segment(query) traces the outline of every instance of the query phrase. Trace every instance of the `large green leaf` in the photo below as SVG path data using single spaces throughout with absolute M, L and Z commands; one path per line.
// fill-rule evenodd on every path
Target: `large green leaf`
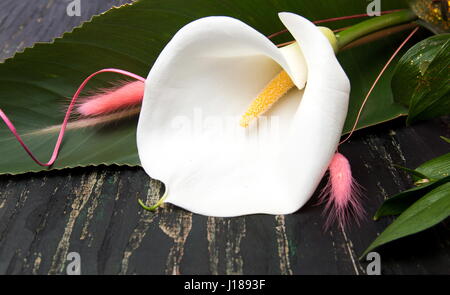
M 362 13 L 366 11 L 367 2 L 350 0 L 293 1 L 285 0 L 189 0 L 141 0 L 134 4 L 111 10 L 49 44 L 38 44 L 0 65 L 0 106 L 10 117 L 21 133 L 25 134 L 24 139 L 40 159 L 48 159 L 57 136 L 55 132 L 47 134 L 31 134 L 37 130 L 61 123 L 65 104 L 85 77 L 101 68 L 114 67 L 124 69 L 145 76 L 162 49 L 178 29 L 189 22 L 201 17 L 213 15 L 226 15 L 238 18 L 265 34 L 281 31 L 283 27 L 277 16 L 277 12 L 288 11 L 300 14 L 312 20 Z M 92 127 L 68 132 L 58 159 L 51 169 L 104 164 L 139 165 L 135 142 L 136 117 L 109 125 Z M 339 58 L 352 83 L 352 93 L 349 113 L 345 128 L 348 133 L 364 97 L 377 74 L 404 37 L 404 32 L 388 36 L 378 41 L 340 53 Z M 395 118 L 406 113 L 406 109 L 394 103 L 390 90 L 391 68 L 384 76 L 369 100 L 358 127 L 362 128 Z M 0 174 L 13 174 L 50 169 L 37 166 L 24 152 L 5 128 L 0 127 Z M 91 89 L 109 86 L 108 82 L 115 81 L 121 78 L 105 73 L 88 84 Z M 394 0 L 383 3 L 383 9 L 401 8 L 406 6 L 401 0 Z M 331 28 L 345 27 L 358 21 L 347 20 L 330 24 Z M 286 34 L 274 40 L 281 43 L 293 38 Z
M 385 229 L 370 246 L 366 249 L 362 255 L 363 258 L 367 253 L 380 246 L 397 239 L 422 231 L 435 225 L 445 219 L 450 215 L 450 183 L 446 183 L 436 188 L 427 194 L 402 213 L 394 222 Z
M 429 119 L 450 113 L 450 33 L 434 36 L 420 42 L 411 48 L 400 60 L 396 68 L 392 81 L 392 87 L 395 100 L 409 107 L 408 124 L 418 120 Z

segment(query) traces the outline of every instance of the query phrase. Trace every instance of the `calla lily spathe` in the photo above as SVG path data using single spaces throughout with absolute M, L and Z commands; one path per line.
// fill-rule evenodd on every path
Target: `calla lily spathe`
M 229 17 L 207 17 L 188 24 L 177 33 L 161 53 L 151 70 L 146 81 L 144 98 L 137 131 L 137 145 L 142 166 L 149 175 L 164 182 L 168 191 L 165 201 L 184 208 L 195 213 L 212 216 L 234 216 L 257 213 L 288 214 L 296 211 L 305 204 L 312 195 L 324 174 L 337 147 L 347 112 L 350 87 L 349 80 L 337 60 L 329 41 L 314 24 L 302 17 L 291 13 L 279 13 L 280 19 L 298 43 L 297 53 L 292 53 L 293 46 L 288 50 L 278 48 L 262 34 L 240 21 Z M 239 126 L 239 119 L 250 103 L 271 79 L 282 70 L 286 70 L 296 87 L 290 91 L 266 113 L 266 125 L 259 122 L 247 128 Z

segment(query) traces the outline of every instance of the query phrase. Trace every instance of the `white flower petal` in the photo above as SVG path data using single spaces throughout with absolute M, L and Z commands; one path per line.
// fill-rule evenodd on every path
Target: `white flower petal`
M 303 89 L 306 83 L 308 74 L 306 62 L 303 54 L 297 42 L 281 48 L 279 48 L 284 57 L 288 62 L 291 77 L 293 76 L 296 78 L 295 83 L 298 89 Z
M 348 100 L 348 89 L 340 84 L 336 88 L 328 78 L 335 74 L 346 77 L 336 60 L 327 39 L 309 21 L 294 15 L 284 14 L 280 17 L 302 46 L 309 72 L 304 98 L 300 90 L 292 90 L 267 113 L 267 121 L 262 118 L 248 129 L 239 126 L 239 118 L 251 101 L 279 71 L 281 67 L 287 71 L 297 86 L 303 87 L 306 76 L 298 57 L 293 58 L 277 48 L 265 37 L 240 21 L 226 17 L 211 17 L 198 20 L 182 28 L 167 45 L 152 68 L 147 80 L 145 94 L 137 132 L 137 141 L 140 159 L 145 171 L 152 177 L 164 182 L 169 193 L 166 201 L 200 214 L 216 216 L 232 216 L 256 213 L 282 214 L 296 211 L 309 199 L 323 174 L 336 147 L 345 117 Z M 319 48 L 321 56 L 315 56 L 310 53 Z M 297 36 L 298 30 L 307 37 Z M 328 71 L 322 77 L 320 71 Z
M 286 171 L 285 178 L 296 184 L 293 196 L 299 198 L 299 206 L 303 205 L 314 192 L 325 172 L 337 147 L 340 138 L 347 113 L 350 90 L 350 82 L 336 58 L 332 47 L 326 38 L 315 25 L 303 17 L 290 13 L 279 13 L 280 19 L 301 46 L 308 68 L 308 81 L 301 103 L 293 120 L 290 139 L 286 153 L 286 167 L 281 171 Z M 291 173 L 297 168 L 297 173 Z

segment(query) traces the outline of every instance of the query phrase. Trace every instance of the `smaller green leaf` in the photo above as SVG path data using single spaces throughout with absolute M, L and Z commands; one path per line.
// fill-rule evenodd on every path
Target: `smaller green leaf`
M 385 201 L 375 214 L 373 218 L 375 221 L 382 217 L 390 215 L 396 215 L 400 214 L 406 210 L 406 209 L 423 196 L 437 187 L 450 181 L 450 176 L 438 180 L 430 182 L 417 187 L 412 188 L 393 196 Z
M 450 153 L 447 153 L 424 163 L 415 169 L 415 171 L 428 176 L 430 179 L 434 179 L 435 180 L 447 177 L 450 175 Z
M 412 205 L 406 210 L 390 225 L 386 228 L 364 252 L 360 258 L 364 258 L 367 253 L 380 246 L 400 238 L 422 231 L 435 225 L 445 219 L 450 215 L 450 183 L 446 183 L 434 189 Z
M 433 36 L 418 43 L 409 50 L 400 60 L 396 67 L 391 85 L 395 101 L 409 107 L 409 112 L 407 122 L 409 124 L 415 121 L 433 118 L 450 113 L 450 34 L 440 34 L 442 35 Z
M 395 164 L 393 164 L 393 166 L 402 170 L 414 176 L 414 180 L 429 179 L 429 177 L 415 170 L 408 168 Z
M 444 137 L 445 136 L 440 136 L 441 139 L 448 143 L 450 143 L 450 138 Z

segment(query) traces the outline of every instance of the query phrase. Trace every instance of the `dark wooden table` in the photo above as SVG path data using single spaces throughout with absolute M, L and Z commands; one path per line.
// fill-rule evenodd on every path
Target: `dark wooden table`
M 67 254 L 73 251 L 80 253 L 82 274 L 364 274 L 367 263 L 357 258 L 370 243 L 393 219 L 387 218 L 375 223 L 369 217 L 360 228 L 354 227 L 345 232 L 336 228 L 326 232 L 322 230 L 321 208 L 309 205 L 292 215 L 282 216 L 257 215 L 234 218 L 207 218 L 170 206 L 153 213 L 141 210 L 135 199 L 141 198 L 151 203 L 158 199 L 162 185 L 148 177 L 141 168 L 99 167 L 12 176 L 0 176 L 0 274 L 66 274 Z M 356 179 L 366 188 L 366 207 L 370 217 L 385 198 L 411 186 L 411 178 L 392 167 L 393 163 L 413 167 L 448 151 L 448 146 L 439 139 L 440 135 L 450 136 L 448 117 L 404 127 L 404 118 L 359 132 L 341 149 L 351 161 Z M 1 0 L 0 5 L 0 60 L 10 57 L 16 52 L 39 41 L 48 41 L 113 5 L 128 2 L 113 0 L 82 1 L 82 17 L 67 17 L 66 12 L 67 0 Z M 450 239 L 448 222 L 429 230 L 386 246 L 380 249 L 382 274 L 450 274 Z

